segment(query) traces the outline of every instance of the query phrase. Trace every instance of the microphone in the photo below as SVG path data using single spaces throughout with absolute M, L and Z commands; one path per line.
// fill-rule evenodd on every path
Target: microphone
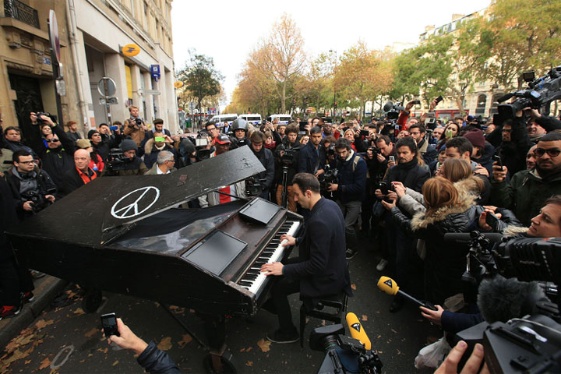
M 422 301 L 400 290 L 396 282 L 392 279 L 383 275 L 379 280 L 377 284 L 378 288 L 384 292 L 390 295 L 400 295 L 413 302 L 420 306 L 436 311 L 437 309 L 433 304 L 427 301 Z
M 349 312 L 346 316 L 346 321 L 352 338 L 360 341 L 364 346 L 367 351 L 371 350 L 371 342 L 363 328 L 360 322 L 355 313 Z
M 528 314 L 534 314 L 534 308 L 539 301 L 549 301 L 537 282 L 525 282 L 512 278 L 507 279 L 501 276 L 497 276 L 489 280 L 485 280 L 480 283 L 477 304 L 486 322 L 491 323 L 498 321 L 505 322 L 513 318 L 520 318 Z
M 509 93 L 507 94 L 506 94 L 496 99 L 496 102 L 500 102 L 499 103 L 507 100 L 514 96 L 514 93 Z

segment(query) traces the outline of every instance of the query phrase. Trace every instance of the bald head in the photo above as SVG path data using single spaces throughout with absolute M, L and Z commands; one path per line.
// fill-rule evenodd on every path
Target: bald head
M 79 149 L 75 151 L 74 156 L 74 161 L 77 169 L 82 170 L 80 171 L 86 172 L 90 161 L 91 160 L 90 155 L 90 153 L 85 149 Z

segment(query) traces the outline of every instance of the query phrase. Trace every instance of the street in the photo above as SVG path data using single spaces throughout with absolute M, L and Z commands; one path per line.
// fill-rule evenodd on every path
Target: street
M 142 368 L 137 364 L 132 352 L 123 350 L 114 350 L 101 335 L 99 318 L 102 313 L 115 312 L 135 333 L 146 341 L 153 340 L 174 359 L 184 373 L 204 373 L 203 359 L 207 352 L 180 325 L 167 311 L 156 302 L 122 295 L 105 293 L 103 302 L 96 313 L 86 314 L 82 308 L 82 299 L 78 288 L 71 284 L 38 318 L 10 342 L 1 356 L 0 371 L 7 373 L 143 373 Z M 379 259 L 374 251 L 366 249 L 371 243 L 363 237 L 361 252 L 349 263 L 355 297 L 350 298 L 348 311 L 356 314 L 361 321 L 384 366 L 382 371 L 388 373 L 430 372 L 429 370 L 417 371 L 412 364 L 419 349 L 442 336 L 438 328 L 423 320 L 415 305 L 407 304 L 399 313 L 391 314 L 388 310 L 392 298 L 377 289 L 376 282 L 381 274 L 374 269 Z M 306 328 L 304 349 L 298 344 L 272 344 L 266 340 L 266 333 L 276 328 L 276 317 L 263 309 L 252 320 L 236 317 L 227 319 L 227 334 L 226 343 L 233 355 L 236 368 L 239 373 L 316 373 L 325 353 L 311 350 L 308 345 L 308 337 L 313 328 L 320 326 L 322 321 L 311 319 Z M 190 330 L 204 340 L 201 320 L 189 309 L 171 306 L 171 313 L 188 326 Z M 297 294 L 292 296 L 293 321 L 298 325 L 298 311 L 300 304 Z

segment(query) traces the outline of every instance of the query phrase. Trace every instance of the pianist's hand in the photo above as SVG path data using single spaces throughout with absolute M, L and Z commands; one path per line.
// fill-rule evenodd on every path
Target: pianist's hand
M 292 246 L 296 245 L 296 240 L 293 236 L 285 234 L 284 234 L 282 235 L 281 236 L 281 242 L 285 240 L 287 240 L 287 242 L 283 245 L 286 246 Z
M 273 263 L 269 263 L 262 265 L 261 270 L 261 272 L 264 272 L 266 276 L 273 275 L 282 275 L 283 264 L 279 262 L 275 262 Z

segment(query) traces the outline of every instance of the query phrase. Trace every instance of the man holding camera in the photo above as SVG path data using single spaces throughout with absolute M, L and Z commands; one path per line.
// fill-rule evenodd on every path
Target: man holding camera
M 362 201 L 365 196 L 365 190 L 367 169 L 366 162 L 357 154 L 352 150 L 350 141 L 341 137 L 335 144 L 335 151 L 338 157 L 337 164 L 337 170 L 338 170 L 336 183 L 332 183 L 327 186 L 328 191 L 336 194 L 336 201 L 345 218 L 345 234 L 347 246 L 346 255 L 346 259 L 352 259 L 358 251 L 358 238 L 354 227 L 361 212 Z
M 274 181 L 275 171 L 275 162 L 274 157 L 271 151 L 263 146 L 265 141 L 265 135 L 260 131 L 254 131 L 250 136 L 249 140 L 250 142 L 250 147 L 254 154 L 259 160 L 266 170 L 254 176 L 253 179 L 258 181 L 261 188 L 259 195 L 261 198 L 269 200 L 269 194 Z M 248 187 L 248 183 L 246 180 L 246 187 Z
M 137 149 L 142 149 L 138 147 L 140 147 L 146 136 L 146 127 L 144 122 L 139 116 L 139 111 L 138 107 L 134 106 L 130 106 L 129 110 L 131 117 L 125 121 L 124 128 L 124 136 L 128 137 L 134 141 L 137 145 Z
M 406 137 L 399 140 L 394 147 L 397 149 L 397 165 L 390 168 L 383 182 L 387 190 L 383 192 L 384 186 L 380 186 L 375 192 L 376 197 L 381 200 L 386 199 L 393 201 L 397 200 L 397 195 L 392 186 L 392 182 L 401 182 L 406 187 L 414 190 L 420 193 L 424 183 L 430 178 L 430 172 L 428 168 L 423 165 L 419 165 L 417 157 L 417 146 L 414 140 L 410 137 Z M 409 279 L 408 272 L 409 258 L 409 254 L 413 252 L 413 246 L 414 242 L 412 238 L 408 237 L 404 231 L 393 223 L 391 214 L 384 212 L 386 225 L 386 248 L 382 248 L 382 257 L 390 262 L 394 274 L 394 278 L 402 288 L 406 286 Z M 390 307 L 390 312 L 397 312 L 402 308 L 404 299 L 396 295 Z
M 293 177 L 298 171 L 298 158 L 301 145 L 298 141 L 298 137 L 299 127 L 294 124 L 289 124 L 286 130 L 286 136 L 276 150 L 276 162 L 275 169 L 277 185 L 276 194 L 276 201 L 279 206 L 287 206 L 290 211 L 295 212 L 298 210 L 294 198 L 294 194 L 291 182 Z
M 27 218 L 43 209 L 55 201 L 56 186 L 48 174 L 44 171 L 37 168 L 35 162 L 31 153 L 24 150 L 20 150 L 13 153 L 13 168 L 4 175 L 10 187 L 15 204 L 17 213 L 20 220 Z
M 144 175 L 148 170 L 141 158 L 136 155 L 137 149 L 136 143 L 130 139 L 124 139 L 121 143 L 120 147 L 122 152 L 122 156 L 111 160 L 107 164 L 103 175 L 112 176 Z

